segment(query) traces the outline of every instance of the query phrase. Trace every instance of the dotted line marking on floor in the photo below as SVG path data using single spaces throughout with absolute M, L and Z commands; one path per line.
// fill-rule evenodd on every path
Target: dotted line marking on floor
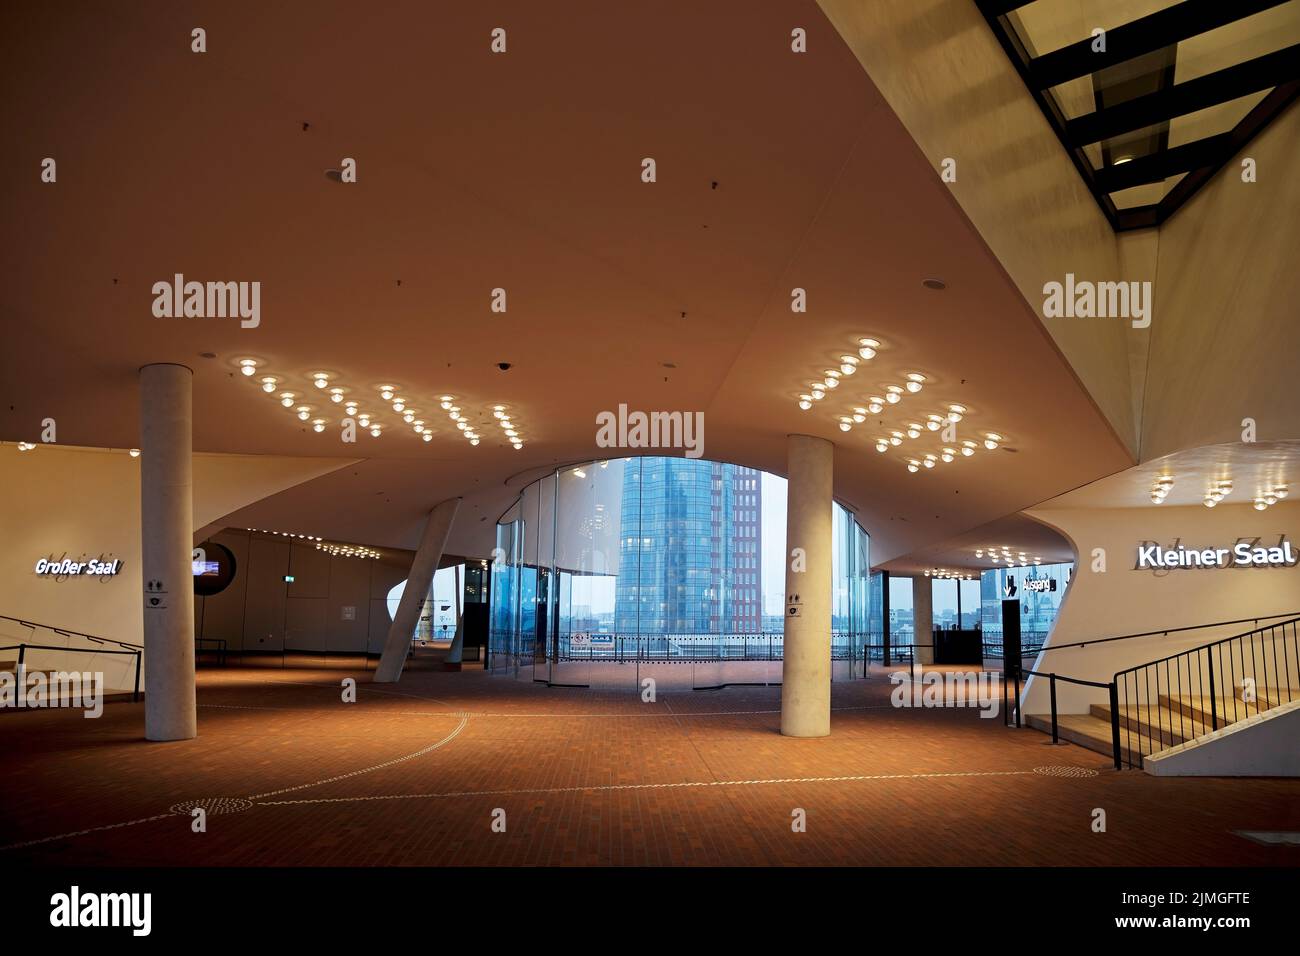
M 402 763 L 427 754 L 449 743 L 467 726 L 469 718 L 463 715 L 457 726 L 450 734 L 438 741 L 416 751 L 372 766 L 352 771 L 313 782 L 258 794 L 250 795 L 246 799 L 256 801 L 263 798 L 306 789 L 355 777 Z
M 468 716 L 463 716 L 454 730 L 444 738 L 417 751 L 368 767 L 309 783 L 241 798 L 218 798 L 224 800 L 240 800 L 255 801 L 264 797 L 280 795 L 351 778 L 405 762 L 431 752 L 445 745 L 458 736 L 468 723 Z M 0 851 L 18 849 L 46 843 L 70 839 L 88 834 L 176 817 L 179 808 L 187 805 L 183 803 L 174 805 L 165 813 L 139 819 L 84 829 L 2 846 Z M 205 798 L 194 800 L 192 806 L 204 806 Z
M 417 799 L 435 799 L 492 796 L 531 795 L 689 788 L 708 788 L 811 783 L 837 783 L 905 779 L 927 779 L 1006 776 L 1034 776 L 1036 770 L 1015 770 L 1011 771 L 977 771 L 833 776 L 656 783 L 574 786 L 570 787 L 505 789 L 416 794 L 405 794 L 262 801 L 260 806 L 275 806 Z
M 662 719 L 768 715 L 780 714 L 780 708 L 774 709 L 727 711 L 683 712 L 654 712 L 640 713 L 618 712 L 575 713 L 555 712 L 533 713 L 458 711 L 441 711 L 415 712 L 388 710 L 384 714 L 427 717 L 444 717 L 558 719 Z M 290 713 L 297 712 L 297 708 L 205 703 L 198 703 L 199 708 L 280 711 Z M 842 712 L 887 709 L 899 709 L 890 704 L 879 704 L 842 707 L 832 707 L 832 712 Z
M 173 818 L 173 814 L 169 812 L 134 820 L 104 825 L 52 836 L 39 838 L 23 842 L 0 846 L 0 851 L 18 849 L 46 843 L 69 839 L 93 833 L 122 828 L 160 820 Z

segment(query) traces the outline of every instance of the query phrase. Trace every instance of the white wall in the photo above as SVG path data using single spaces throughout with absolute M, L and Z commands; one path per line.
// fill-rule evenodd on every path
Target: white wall
M 1078 563 L 1046 647 L 1149 631 L 1300 611 L 1300 567 L 1268 569 L 1182 570 L 1163 572 L 1135 570 L 1138 542 L 1152 539 L 1169 548 L 1180 537 L 1184 546 L 1229 547 L 1240 537 L 1259 536 L 1274 543 L 1282 533 L 1300 548 L 1300 503 L 1287 499 L 1260 513 L 1247 504 L 1221 504 L 1212 510 L 1201 506 L 1106 509 L 1032 509 L 1026 514 L 1061 531 L 1074 545 Z M 1117 671 L 1253 629 L 1250 623 L 1163 636 L 1155 636 L 1041 653 L 1030 669 L 1108 683 Z M 1105 701 L 1107 692 L 1058 683 L 1058 708 L 1061 713 L 1085 713 L 1089 705 Z M 1031 678 L 1024 694 L 1024 711 L 1033 714 L 1050 712 L 1047 681 Z M 1091 569 L 1095 547 L 1106 551 L 1107 569 L 1103 574 Z
M 208 539 L 228 547 L 235 557 L 236 577 L 219 595 L 195 598 L 196 636 L 225 639 L 228 652 L 269 652 L 380 653 L 391 620 L 386 605 L 387 592 L 407 577 L 414 552 L 384 548 L 379 559 L 330 556 L 311 544 L 239 529 L 226 529 Z M 353 620 L 344 620 L 343 610 L 354 608 Z M 295 577 L 291 584 L 284 581 L 286 574 Z
M 126 451 L 41 445 L 25 453 L 8 444 L 0 446 L 0 614 L 135 644 L 143 644 L 140 508 L 140 459 L 130 457 Z M 194 459 L 194 528 L 199 528 L 247 504 L 350 463 L 343 459 L 302 459 L 262 456 L 195 454 Z M 108 579 L 70 578 L 60 581 L 34 574 L 36 559 L 66 554 L 71 558 L 106 556 L 124 561 L 120 573 Z M 0 620 L 0 645 L 32 640 L 31 630 Z M 73 655 L 61 655 L 60 665 L 82 669 L 109 669 L 69 660 Z M 44 630 L 37 641 L 48 644 L 58 637 Z
M 1300 749 L 1295 745 L 1300 732 L 1300 700 L 1271 709 L 1189 742 L 1146 757 L 1143 769 L 1152 776 L 1215 776 L 1300 777 Z

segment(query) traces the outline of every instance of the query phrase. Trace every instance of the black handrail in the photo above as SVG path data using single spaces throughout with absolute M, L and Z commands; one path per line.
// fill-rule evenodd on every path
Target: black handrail
M 1106 689 L 1111 703 L 1110 716 L 1113 757 L 1115 769 L 1122 769 L 1120 742 L 1118 709 L 1116 705 L 1116 685 L 1114 681 L 1106 683 L 1058 675 L 1053 672 L 1044 673 L 1026 669 L 1016 669 L 1017 686 L 1016 711 L 1019 719 L 1019 676 L 1021 672 L 1031 676 L 1046 677 L 1049 681 L 1052 744 L 1059 744 L 1059 733 L 1056 682 L 1060 680 L 1077 685 Z M 1017 718 L 1017 727 L 1021 726 Z
M 112 643 L 125 648 L 143 650 L 143 646 L 131 643 L 89 634 L 72 630 L 29 621 L 5 615 L 0 615 L 0 620 L 12 621 L 29 628 L 43 628 L 65 636 L 74 636 L 83 637 L 99 643 Z
M 1250 715 L 1253 702 L 1255 715 L 1280 704 L 1300 697 L 1300 690 L 1292 685 L 1300 682 L 1300 614 L 1290 619 L 1244 632 L 1116 672 L 1113 683 L 1123 688 L 1125 713 L 1134 715 L 1128 732 L 1137 737 L 1137 766 L 1143 766 L 1145 757 L 1169 745 L 1187 742 Z M 1219 690 L 1230 691 L 1220 714 Z M 1134 747 L 1129 747 L 1129 766 L 1133 766 Z M 1205 712 L 1206 690 L 1209 710 L 1208 731 Z M 1277 654 L 1281 644 L 1281 662 Z
M 0 646 L 0 651 L 16 649 L 20 652 L 16 665 L 19 671 L 24 668 L 26 651 L 29 648 L 43 650 L 58 651 L 70 653 L 117 654 L 135 657 L 134 678 L 134 687 L 132 695 L 133 702 L 139 702 L 140 671 L 142 654 L 141 650 L 97 650 L 89 651 L 83 648 L 73 648 L 61 646 L 23 643 L 13 645 Z
M 1090 645 L 1151 636 L 1160 636 L 1193 630 L 1247 623 L 1258 625 L 1259 621 L 1277 618 L 1300 618 L 1300 610 L 1278 614 L 1264 615 L 1250 618 L 1156 630 L 1125 635 L 1043 647 L 1041 651 L 1050 651 L 1076 647 L 1085 647 Z

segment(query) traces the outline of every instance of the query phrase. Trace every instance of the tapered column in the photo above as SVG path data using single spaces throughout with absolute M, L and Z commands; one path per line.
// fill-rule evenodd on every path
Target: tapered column
M 455 498 L 440 503 L 430 512 L 419 547 L 415 556 L 374 677 L 374 682 L 398 682 L 408 653 L 422 603 L 428 593 L 443 552 L 447 538 L 461 499 Z
M 455 569 L 455 589 L 453 593 L 453 607 L 455 614 L 455 629 L 453 639 L 447 655 L 444 659 L 444 663 L 448 665 L 457 665 L 463 663 L 463 628 L 462 605 L 464 590 L 461 579 L 461 566 L 457 565 Z
M 145 735 L 151 741 L 187 740 L 197 735 L 196 712 L 192 554 L 193 515 L 192 494 L 192 371 L 176 364 L 154 364 L 141 368 L 141 500 L 145 694 Z
M 833 445 L 824 439 L 792 434 L 788 439 L 786 603 L 781 718 L 781 732 L 787 736 L 810 737 L 827 736 L 830 728 Z
M 917 662 L 923 664 L 932 664 L 934 660 L 933 613 L 933 578 L 926 576 L 914 576 L 912 580 L 913 588 L 913 643 L 917 645 L 930 645 L 914 647 Z

